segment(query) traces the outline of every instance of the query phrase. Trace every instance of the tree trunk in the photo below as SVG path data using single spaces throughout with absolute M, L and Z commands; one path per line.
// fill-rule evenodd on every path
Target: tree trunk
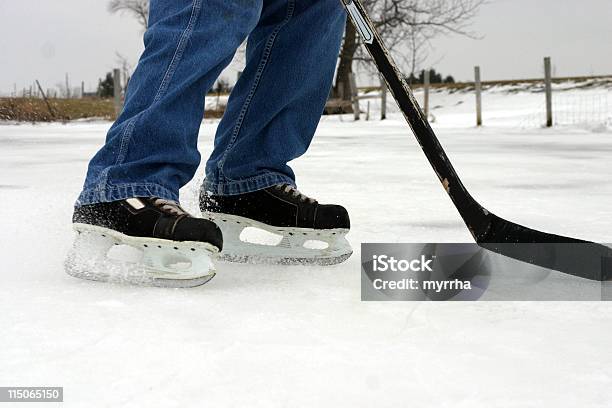
M 340 56 L 340 60 L 337 73 L 336 84 L 333 90 L 333 95 L 336 99 L 342 97 L 343 100 L 351 100 L 350 75 L 352 72 L 352 65 L 354 56 L 358 47 L 356 30 L 351 22 L 347 20 L 343 45 Z

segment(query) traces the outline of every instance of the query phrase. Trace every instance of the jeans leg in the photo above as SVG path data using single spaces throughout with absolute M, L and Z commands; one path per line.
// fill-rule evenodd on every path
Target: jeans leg
M 90 162 L 84 188 L 76 205 L 112 201 L 137 196 L 155 196 L 178 201 L 178 190 L 192 178 L 200 162 L 200 155 L 197 149 L 197 136 L 204 112 L 205 96 L 223 69 L 229 64 L 236 50 L 256 25 L 260 18 L 263 0 L 150 0 L 150 25 L 144 36 L 145 49 L 129 85 L 124 110 L 108 132 L 105 144 Z
M 282 182 L 295 184 L 295 175 L 287 163 L 303 154 L 309 146 L 316 129 L 331 87 L 346 19 L 346 15 L 339 0 L 265 0 L 260 21 L 249 37 L 246 58 L 247 62 L 245 70 L 230 96 L 226 112 L 217 130 L 214 150 L 206 165 L 206 179 L 204 188 L 219 194 L 238 194 L 257 190 Z

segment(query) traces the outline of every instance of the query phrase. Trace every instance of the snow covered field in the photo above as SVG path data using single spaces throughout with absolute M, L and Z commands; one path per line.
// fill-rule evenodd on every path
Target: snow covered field
M 389 121 L 352 122 L 349 117 L 324 117 L 310 152 L 294 163 L 300 189 L 323 202 L 341 202 L 351 213 L 353 228 L 348 237 L 356 252 L 347 263 L 333 267 L 281 267 L 220 264 L 218 276 L 202 288 L 187 290 L 124 287 L 76 280 L 64 274 L 62 262 L 72 240 L 70 216 L 89 158 L 103 141 L 109 123 L 25 125 L 0 125 L 0 270 L 0 386 L 64 386 L 65 407 L 185 407 L 189 406 L 244 407 L 609 407 L 612 402 L 612 305 L 604 302 L 361 303 L 359 248 L 360 242 L 468 242 L 471 238 L 400 116 L 394 113 Z M 577 126 L 548 129 L 520 126 L 527 114 L 512 96 L 487 93 L 484 100 L 492 105 L 482 130 L 473 128 L 472 97 L 445 95 L 432 99 L 437 131 L 460 175 L 475 197 L 499 215 L 536 228 L 603 242 L 612 242 L 612 159 L 612 132 L 598 126 L 594 131 Z M 181 192 L 184 206 L 197 213 L 196 195 L 203 172 Z M 202 125 L 200 148 L 204 158 L 211 152 L 215 121 Z

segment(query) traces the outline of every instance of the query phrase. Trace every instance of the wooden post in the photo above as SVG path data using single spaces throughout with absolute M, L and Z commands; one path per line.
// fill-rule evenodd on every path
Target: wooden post
M 85 91 L 85 85 L 83 80 L 81 83 L 81 93 L 80 98 L 82 99 L 84 97 Z
M 386 118 L 387 102 L 387 86 L 386 82 L 382 76 L 380 76 L 381 92 L 381 120 L 385 120 Z
M 52 118 L 54 119 L 57 117 L 56 116 L 48 100 L 46 95 L 41 86 L 38 80 L 35 80 L 36 84 L 42 96 Z
M 481 94 L 482 90 L 481 79 L 480 67 L 476 66 L 474 69 L 475 75 L 475 81 L 476 103 L 476 108 L 477 126 L 482 126 L 482 103 Z
M 66 98 L 69 99 L 70 99 L 71 95 L 70 84 L 69 80 L 69 76 L 68 73 L 66 73 L 65 78 L 66 94 Z
M 360 120 L 360 109 L 358 96 L 358 92 L 356 83 L 355 76 L 352 72 L 350 75 L 350 83 L 352 102 L 353 102 L 354 120 L 356 121 Z
M 430 71 L 431 70 L 428 69 L 424 70 L 424 112 L 426 120 L 428 120 L 429 116 L 429 98 L 430 76 Z
M 553 127 L 552 97 L 552 84 L 551 65 L 551 61 L 550 57 L 545 57 L 544 60 L 545 82 L 546 104 L 546 127 Z
M 117 118 L 121 112 L 122 108 L 121 95 L 121 77 L 119 69 L 114 69 L 113 72 L 114 94 L 114 105 Z

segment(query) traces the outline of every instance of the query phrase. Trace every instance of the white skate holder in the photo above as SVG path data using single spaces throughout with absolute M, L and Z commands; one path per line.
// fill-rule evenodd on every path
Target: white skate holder
M 275 227 L 246 218 L 232 215 L 217 213 L 205 213 L 204 216 L 215 222 L 222 231 L 224 239 L 224 246 L 220 258 L 225 261 L 247 263 L 296 264 L 333 265 L 345 261 L 352 253 L 352 249 L 345 236 L 350 230 L 344 229 L 318 230 L 306 228 L 297 228 Z
M 202 285 L 215 277 L 213 259 L 216 255 L 216 248 L 208 243 L 196 242 L 178 242 L 152 238 L 130 237 L 109 229 L 83 224 L 75 224 L 74 228 L 77 234 L 74 244 L 65 262 L 65 269 L 69 275 L 84 279 L 150 286 L 169 287 L 190 287 Z

